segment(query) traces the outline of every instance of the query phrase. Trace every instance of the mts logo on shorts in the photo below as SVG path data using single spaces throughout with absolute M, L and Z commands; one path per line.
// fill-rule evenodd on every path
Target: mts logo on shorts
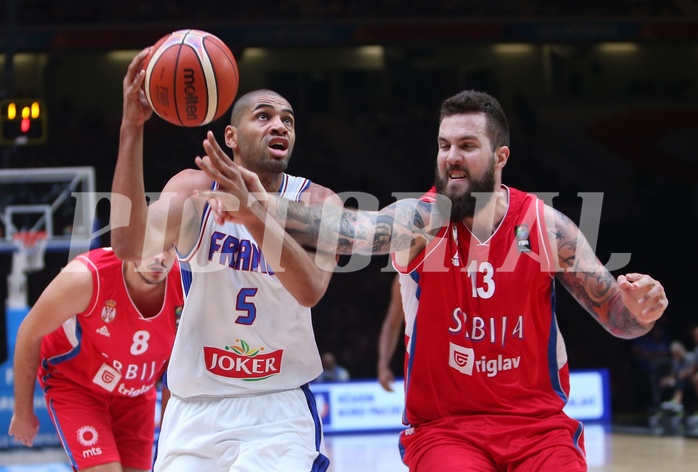
M 240 344 L 231 346 L 227 346 L 223 349 L 207 346 L 203 347 L 206 369 L 213 374 L 225 377 L 251 381 L 264 379 L 272 376 L 280 372 L 283 350 L 278 350 L 263 354 L 264 348 L 251 349 L 249 345 L 243 340 L 235 340 Z
M 499 354 L 497 358 L 489 359 L 483 355 L 480 359 L 476 359 L 473 348 L 467 348 L 450 342 L 449 356 L 449 366 L 462 373 L 468 375 L 473 375 L 473 368 L 478 372 L 486 373 L 488 377 L 494 377 L 501 371 L 514 369 L 519 367 L 521 358 L 519 356 L 512 358 L 507 358 Z

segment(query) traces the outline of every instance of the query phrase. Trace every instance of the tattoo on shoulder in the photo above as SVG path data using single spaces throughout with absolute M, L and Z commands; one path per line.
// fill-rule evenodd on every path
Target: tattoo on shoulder
M 554 217 L 554 225 L 549 230 L 557 240 L 562 240 L 568 237 L 571 229 L 576 226 L 572 220 L 563 213 L 555 210 Z
M 561 268 L 567 271 L 594 273 L 599 271 L 599 264 L 596 255 L 584 236 L 579 230 L 574 222 L 561 212 L 555 212 L 555 226 L 548 229 L 550 236 L 555 240 L 558 251 L 558 258 Z

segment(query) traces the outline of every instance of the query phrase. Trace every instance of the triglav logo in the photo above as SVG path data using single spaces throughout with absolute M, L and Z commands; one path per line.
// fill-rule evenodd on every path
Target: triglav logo
M 519 367 L 520 363 L 521 357 L 506 358 L 500 354 L 496 358 L 488 359 L 484 356 L 476 360 L 474 350 L 469 348 L 450 343 L 449 361 L 449 365 L 460 372 L 467 375 L 472 375 L 474 370 L 479 373 L 486 373 L 488 377 L 494 377 L 501 371 L 511 370 Z
M 450 342 L 449 365 L 460 372 L 468 375 L 472 375 L 474 354 L 474 350 L 471 348 L 467 348 L 451 343 Z
M 93 382 L 108 391 L 113 392 L 118 383 L 121 379 L 122 375 L 118 370 L 104 363 L 99 369 L 93 378 Z

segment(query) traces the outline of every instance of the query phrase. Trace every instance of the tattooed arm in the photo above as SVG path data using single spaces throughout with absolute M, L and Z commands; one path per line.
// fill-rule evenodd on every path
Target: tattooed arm
M 210 201 L 217 223 L 228 220 L 247 225 L 253 224 L 259 217 L 254 210 L 259 211 L 261 207 L 302 246 L 315 248 L 323 253 L 376 255 L 398 252 L 402 254 L 414 254 L 425 245 L 427 240 L 436 233 L 445 221 L 438 210 L 436 204 L 415 199 L 403 199 L 378 211 L 362 211 L 343 207 L 339 197 L 327 198 L 321 203 L 292 202 L 266 193 L 253 173 L 239 166 L 220 153 L 220 149 L 210 133 L 204 145 L 208 155 L 196 159 L 196 164 L 212 179 L 217 181 L 225 191 L 207 191 L 198 193 Z
M 549 240 L 558 257 L 557 279 L 588 312 L 608 331 L 616 337 L 631 339 L 647 333 L 666 309 L 668 302 L 662 285 L 648 275 L 636 273 L 621 274 L 616 280 L 598 259 L 587 240 L 574 222 L 560 212 L 546 205 L 545 214 Z
M 324 204 L 310 204 L 291 201 L 268 194 L 250 193 L 245 199 L 249 204 L 240 204 L 241 197 L 219 190 L 199 192 L 200 196 L 207 198 L 211 203 L 217 221 L 232 221 L 247 225 L 250 221 L 251 209 L 260 204 L 273 221 L 283 226 L 286 232 L 302 246 L 316 249 L 323 253 L 376 255 L 393 253 L 404 254 L 416 254 L 424 247 L 427 241 L 437 233 L 444 221 L 433 204 L 413 199 L 400 200 L 378 211 L 363 211 L 344 207 L 334 199 L 326 200 Z
M 330 203 L 321 206 L 315 205 L 304 205 L 275 198 L 271 198 L 268 203 L 268 211 L 278 221 L 285 221 L 285 230 L 303 245 L 314 247 L 321 251 L 343 254 L 357 253 L 367 255 L 375 255 L 402 252 L 416 253 L 420 251 L 431 237 L 438 232 L 444 220 L 437 211 L 434 204 L 414 199 L 406 199 L 400 200 L 378 211 L 364 211 L 343 207 Z

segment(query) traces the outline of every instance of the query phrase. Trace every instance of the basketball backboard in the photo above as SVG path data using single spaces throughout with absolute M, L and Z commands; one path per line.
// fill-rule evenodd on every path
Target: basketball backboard
M 50 168 L 0 169 L 0 252 L 16 251 L 15 233 L 22 231 L 45 231 L 47 235 L 46 250 L 88 249 L 92 240 L 96 209 L 95 174 L 93 167 L 60 167 Z

